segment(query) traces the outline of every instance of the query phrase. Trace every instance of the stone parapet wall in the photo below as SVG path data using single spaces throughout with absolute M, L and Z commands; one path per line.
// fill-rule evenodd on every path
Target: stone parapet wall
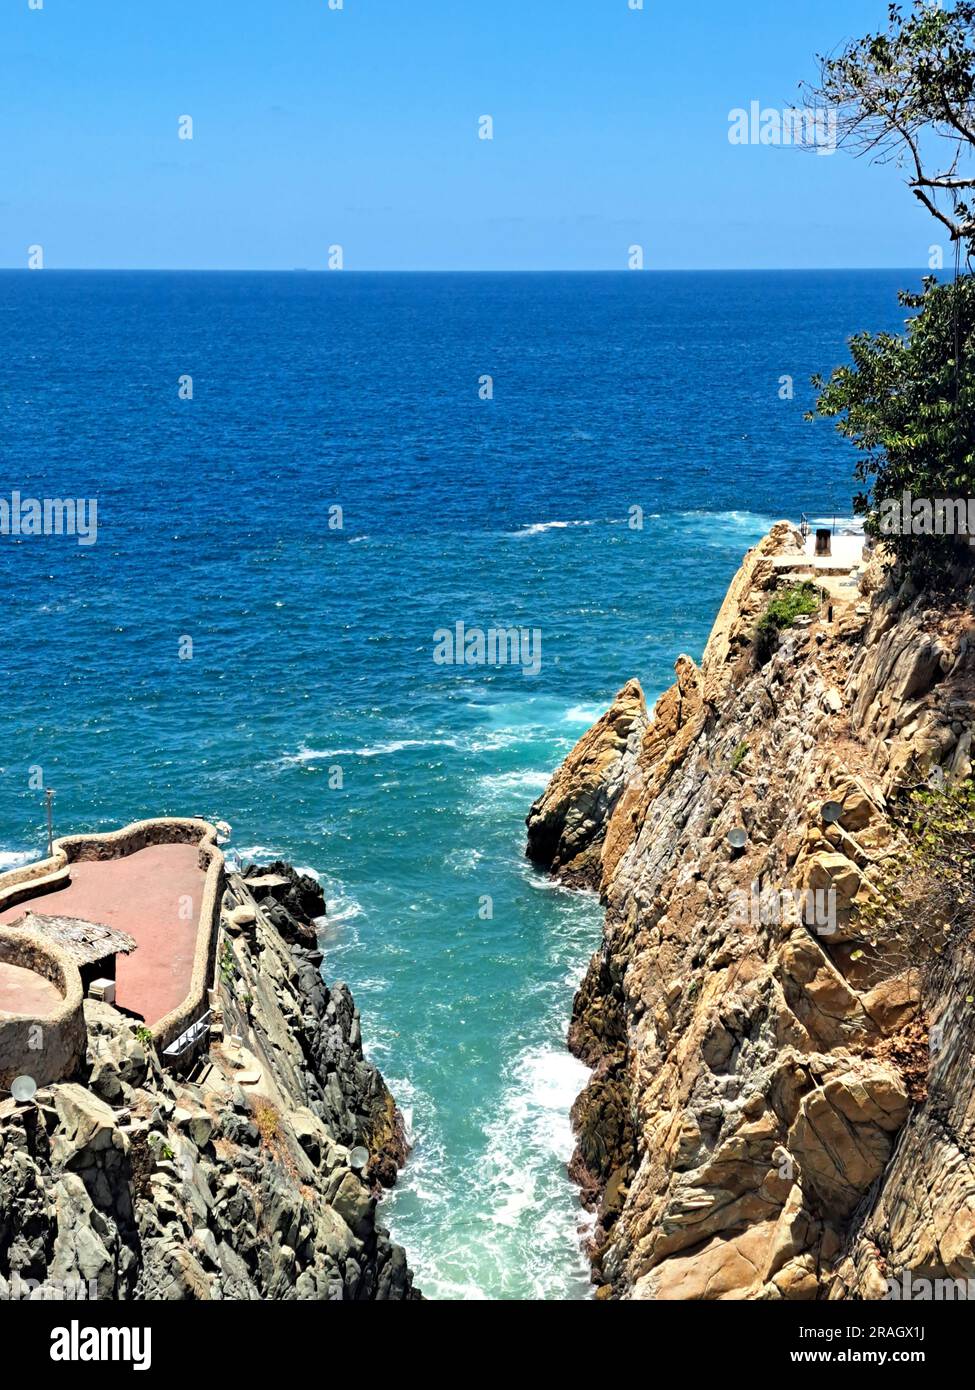
M 204 829 L 200 839 L 200 865 L 205 874 L 203 893 L 198 919 L 197 938 L 190 989 L 183 1002 L 157 1022 L 153 1029 L 153 1035 L 160 1053 L 205 1012 L 208 1006 L 208 993 L 212 983 L 222 900 L 225 884 L 225 862 L 223 854 L 216 844 L 216 829 L 207 822 L 194 821 L 186 823 Z
M 76 1070 L 86 1051 L 87 1036 L 83 1008 L 82 982 L 76 966 L 63 951 L 32 933 L 19 929 L 0 929 L 0 962 L 33 971 L 54 985 L 62 995 L 62 1003 L 57 1009 L 44 1015 L 0 1016 L 0 1089 L 7 1090 L 15 1076 L 28 1074 L 41 1086 L 69 1078 Z

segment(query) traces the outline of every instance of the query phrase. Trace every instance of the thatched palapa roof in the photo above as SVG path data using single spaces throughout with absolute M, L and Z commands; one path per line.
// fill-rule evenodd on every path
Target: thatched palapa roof
M 136 948 L 137 943 L 131 935 L 106 925 L 66 916 L 44 915 L 29 911 L 10 926 L 30 931 L 60 947 L 79 967 L 89 965 L 118 953 L 129 953 Z

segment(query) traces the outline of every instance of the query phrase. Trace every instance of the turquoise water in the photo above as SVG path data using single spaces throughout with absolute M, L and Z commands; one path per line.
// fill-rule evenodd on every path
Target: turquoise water
M 804 424 L 809 374 L 839 361 L 853 329 L 897 327 L 896 288 L 913 274 L 463 276 L 113 275 L 0 273 L 3 494 L 98 497 L 98 543 L 84 548 L 68 537 L 0 538 L 5 643 L 0 726 L 0 866 L 41 851 L 44 819 L 34 768 L 55 791 L 58 830 L 99 829 L 148 814 L 201 814 L 231 821 L 236 848 L 261 859 L 283 855 L 319 874 L 327 888 L 326 974 L 349 980 L 362 1013 L 364 1038 L 408 1116 L 415 1148 L 386 1214 L 430 1297 L 585 1298 L 589 1290 L 578 1230 L 585 1220 L 564 1171 L 571 1148 L 567 1111 L 585 1076 L 562 1046 L 574 989 L 600 934 L 598 903 L 554 888 L 524 862 L 524 815 L 553 768 L 628 676 L 639 675 L 651 696 L 668 684 L 679 651 L 697 656 L 740 555 L 779 515 L 848 515 L 850 456 L 828 427 Z M 435 665 L 433 633 L 456 622 L 540 629 L 542 670 Z M 494 400 L 478 399 L 482 374 L 494 376 Z M 177 380 L 192 374 L 193 400 L 178 399 Z M 779 398 L 781 375 L 794 376 L 795 399 Z M 643 531 L 627 526 L 634 505 L 644 509 Z M 333 506 L 343 507 L 343 529 L 328 528 Z

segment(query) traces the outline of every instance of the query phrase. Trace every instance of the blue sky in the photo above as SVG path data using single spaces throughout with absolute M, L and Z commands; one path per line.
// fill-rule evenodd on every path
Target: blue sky
M 647 269 L 926 266 L 929 246 L 944 239 L 891 169 L 874 168 L 841 152 L 824 157 L 793 149 L 729 144 L 728 111 L 755 101 L 777 108 L 796 102 L 798 80 L 815 76 L 815 54 L 882 25 L 887 0 L 818 0 L 811 6 L 777 0 L 645 0 L 642 12 L 623 0 L 344 0 L 340 11 L 321 0 L 48 0 L 36 11 L 25 0 L 4 0 L 0 14 L 0 266 L 25 267 L 28 246 L 40 244 L 47 268 L 324 268 L 330 244 L 342 245 L 346 269 L 623 269 L 630 245 L 643 245 Z M 477 139 L 478 116 L 494 118 L 494 141 Z M 181 115 L 193 117 L 193 140 L 177 138 Z

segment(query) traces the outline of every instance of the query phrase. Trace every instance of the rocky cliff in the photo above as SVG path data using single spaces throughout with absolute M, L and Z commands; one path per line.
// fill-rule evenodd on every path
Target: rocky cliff
M 312 920 L 325 906 L 315 882 L 280 864 L 231 878 L 224 900 L 213 1028 L 191 1083 L 162 1070 L 144 1031 L 108 1005 L 86 1000 L 88 1055 L 78 1078 L 38 1091 L 35 1104 L 0 1103 L 0 1298 L 77 1296 L 104 1299 L 410 1299 L 416 1297 L 403 1250 L 391 1242 L 376 1216 L 380 1185 L 392 1182 L 406 1152 L 399 1115 L 381 1076 L 363 1057 L 357 1012 L 346 987 L 325 985 Z M 357 1146 L 369 1151 L 368 1167 L 359 1168 Z
M 822 578 L 821 609 L 780 632 L 768 658 L 753 638 L 774 593 L 799 581 L 801 537 L 782 522 L 747 556 L 722 606 L 699 667 L 685 655 L 649 720 L 634 680 L 567 759 L 529 815 L 529 854 L 572 882 L 598 887 L 606 908 L 603 942 L 576 997 L 568 1042 L 593 1072 L 572 1113 L 578 1142 L 571 1170 L 599 1216 L 592 1251 L 598 1296 L 646 1299 L 808 1299 L 885 1296 L 887 1280 L 902 1275 L 961 1278 L 975 1275 L 975 1179 L 971 1159 L 975 1109 L 971 902 L 963 889 L 945 888 L 912 839 L 910 790 L 960 787 L 970 778 L 975 699 L 975 587 L 962 575 L 953 599 L 935 599 L 888 575 L 878 556 L 852 577 Z M 726 836 L 742 830 L 740 850 Z

